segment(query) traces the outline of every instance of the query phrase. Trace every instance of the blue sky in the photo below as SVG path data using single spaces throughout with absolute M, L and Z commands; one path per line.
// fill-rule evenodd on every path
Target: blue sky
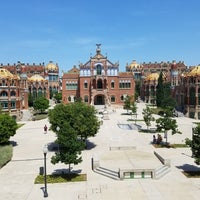
M 147 62 L 174 61 L 184 61 L 187 66 L 200 64 L 200 0 L 168 0 L 164 1 L 158 0 L 126 0 L 122 1 L 110 0 L 27 0 L 7 0 L 1 1 L 0 24 L 0 63 L 6 64 L 9 63 L 13 64 L 19 61 L 27 63 L 34 63 L 38 64 L 44 62 L 46 65 L 50 60 L 58 64 L 62 71 L 70 70 L 74 65 L 78 66 L 79 62 L 84 63 L 88 61 L 91 55 L 95 55 L 97 43 L 101 43 L 102 54 L 107 55 L 109 60 L 114 63 L 119 61 L 121 71 L 125 71 L 125 65 L 135 59 L 139 63 Z

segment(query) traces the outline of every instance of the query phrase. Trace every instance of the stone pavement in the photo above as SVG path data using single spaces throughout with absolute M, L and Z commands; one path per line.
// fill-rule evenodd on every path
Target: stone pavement
M 120 115 L 126 111 L 117 108 L 114 113 L 112 109 L 108 109 L 109 120 L 103 120 L 103 124 L 97 135 L 89 139 L 91 147 L 82 153 L 83 161 L 80 165 L 72 166 L 74 171 L 76 170 L 82 173 L 87 173 L 87 181 L 83 182 L 54 184 L 48 184 L 48 188 L 49 200 L 63 200 L 67 199 L 74 200 L 79 200 L 83 199 L 90 200 L 131 200 L 135 199 L 148 200 L 177 200 L 181 199 L 186 200 L 197 200 L 200 196 L 200 179 L 189 179 L 184 176 L 181 171 L 185 169 L 191 169 L 200 170 L 191 157 L 191 152 L 189 148 L 166 149 L 155 149 L 150 143 L 154 134 L 140 133 L 136 130 L 123 130 L 118 127 L 116 123 L 127 123 L 128 115 Z M 37 200 L 44 199 L 42 189 L 43 185 L 34 184 L 34 179 L 39 173 L 39 167 L 43 166 L 43 154 L 42 149 L 45 144 L 51 144 L 55 139 L 55 134 L 50 131 L 45 135 L 43 131 L 43 127 L 46 123 L 49 128 L 48 119 L 37 121 L 25 121 L 20 123 L 25 123 L 11 139 L 15 143 L 12 161 L 10 162 L 0 170 L 0 200 Z M 114 180 L 96 173 L 91 170 L 91 157 L 99 158 L 101 164 L 105 165 L 112 168 L 127 167 L 131 164 L 133 165 L 145 165 L 145 167 L 159 164 L 158 160 L 148 160 L 149 156 L 141 160 L 141 154 L 135 154 L 131 156 L 124 156 L 124 152 L 113 153 L 108 148 L 112 146 L 135 146 L 138 152 L 143 152 L 143 156 L 148 154 L 152 154 L 155 150 L 160 153 L 163 157 L 171 159 L 171 172 L 160 179 L 156 180 L 150 179 L 127 179 L 122 181 Z M 192 124 L 195 120 L 181 117 L 176 119 L 179 125 L 179 129 L 184 133 L 180 135 L 169 135 L 168 141 L 172 143 L 184 143 L 185 138 L 191 138 L 192 134 L 191 130 Z M 63 164 L 52 165 L 50 161 L 53 152 L 47 153 L 47 173 L 50 174 L 58 170 L 68 168 Z M 146 105 L 142 103 L 138 103 L 138 119 L 142 119 L 142 110 Z M 143 127 L 145 127 L 144 122 L 137 122 Z

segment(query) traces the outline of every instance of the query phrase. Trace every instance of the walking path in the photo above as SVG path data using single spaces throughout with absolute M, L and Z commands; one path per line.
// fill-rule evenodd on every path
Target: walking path
M 120 129 L 117 125 L 118 122 L 127 123 L 128 115 L 120 115 L 126 111 L 119 108 L 115 112 L 109 109 L 109 120 L 103 120 L 103 124 L 95 137 L 88 139 L 93 146 L 89 149 L 82 152 L 83 162 L 73 167 L 73 169 L 87 174 L 87 181 L 83 182 L 54 184 L 48 184 L 48 193 L 49 195 L 47 199 L 52 200 L 63 200 L 67 199 L 74 200 L 79 200 L 83 199 L 90 200 L 131 200 L 135 199 L 146 200 L 177 200 L 181 199 L 186 200 L 197 200 L 200 196 L 200 179 L 188 179 L 182 173 L 183 169 L 193 169 L 200 170 L 191 157 L 191 152 L 189 148 L 166 149 L 155 149 L 150 143 L 154 134 L 140 133 L 136 130 L 126 130 Z M 45 123 L 49 127 L 48 119 L 38 121 L 25 121 L 20 123 L 26 123 L 21 128 L 17 130 L 17 134 L 10 139 L 15 143 L 12 161 L 10 162 L 0 170 L 0 199 L 5 200 L 37 200 L 44 199 L 42 189 L 43 185 L 38 184 L 34 184 L 34 179 L 39 173 L 39 169 L 43 164 L 43 154 L 42 150 L 45 144 L 51 144 L 56 138 L 54 133 L 50 131 L 45 135 L 43 129 Z M 160 179 L 156 180 L 152 179 L 127 179 L 122 181 L 118 180 L 114 180 L 96 173 L 91 170 L 91 157 L 99 158 L 101 164 L 113 169 L 124 168 L 130 165 L 135 166 L 144 165 L 147 167 L 160 164 L 157 160 L 151 159 L 146 155 L 152 155 L 155 150 L 164 157 L 171 159 L 171 172 Z M 168 141 L 172 143 L 184 143 L 184 139 L 193 137 L 191 132 L 192 124 L 195 120 L 182 117 L 176 118 L 179 125 L 179 129 L 184 133 L 180 135 L 169 135 Z M 57 170 L 68 168 L 62 163 L 54 165 L 50 162 L 53 152 L 48 152 L 47 157 L 47 174 L 51 174 Z M 137 151 L 142 153 L 142 159 L 140 154 L 135 152 L 132 154 L 122 151 L 117 153 L 109 150 L 110 146 L 135 146 Z M 143 103 L 138 103 L 138 119 L 142 119 L 142 111 L 145 106 Z M 144 122 L 138 123 L 145 128 Z

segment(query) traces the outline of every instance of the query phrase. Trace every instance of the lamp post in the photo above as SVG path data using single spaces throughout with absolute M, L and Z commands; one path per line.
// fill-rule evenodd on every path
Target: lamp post
M 43 149 L 44 157 L 44 197 L 48 197 L 47 186 L 47 182 L 46 167 L 46 156 L 48 151 L 47 146 L 46 144 Z

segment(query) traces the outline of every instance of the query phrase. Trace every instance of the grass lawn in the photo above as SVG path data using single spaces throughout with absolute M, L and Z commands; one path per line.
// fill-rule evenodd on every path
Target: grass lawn
M 0 148 L 0 168 L 2 167 L 11 160 L 13 151 L 13 148 L 11 144 L 6 144 L 8 145 L 1 145 Z
M 44 119 L 48 117 L 48 114 L 46 113 L 42 113 L 40 114 L 39 112 L 38 114 L 34 114 L 34 118 L 35 120 L 39 120 Z
M 51 175 L 47 175 L 47 183 L 60 183 L 71 182 L 75 182 L 86 181 L 87 179 L 87 175 L 85 174 L 76 174 L 72 173 L 70 174 L 61 174 Z M 44 176 L 42 175 L 38 175 L 35 179 L 35 184 L 43 184 L 44 182 Z

